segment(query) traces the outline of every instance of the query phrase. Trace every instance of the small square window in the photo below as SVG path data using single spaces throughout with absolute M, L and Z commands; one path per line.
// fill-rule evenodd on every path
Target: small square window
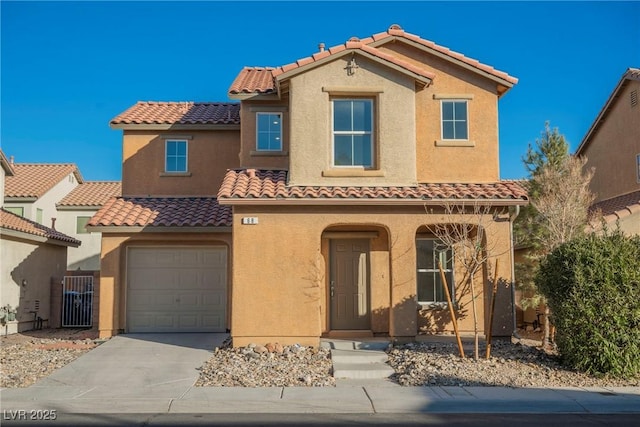
M 257 129 L 256 147 L 258 151 L 282 151 L 282 113 L 256 113 Z
M 165 163 L 165 172 L 172 173 L 184 173 L 188 171 L 187 166 L 187 162 L 188 158 L 187 153 L 187 141 L 183 140 L 166 140 Z
M 468 121 L 467 100 L 447 100 L 441 102 L 442 112 L 442 140 L 468 140 Z
M 87 225 L 91 217 L 87 216 L 78 216 L 76 219 L 76 234 L 87 234 L 90 232 L 86 230 L 86 225 Z
M 39 224 L 43 224 L 43 209 L 37 208 L 36 211 L 36 222 Z
M 22 217 L 24 217 L 24 208 L 22 207 L 13 207 L 3 206 L 3 209 L 16 215 Z

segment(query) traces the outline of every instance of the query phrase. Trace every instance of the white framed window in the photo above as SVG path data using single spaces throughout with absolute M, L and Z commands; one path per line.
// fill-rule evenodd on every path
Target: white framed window
M 453 269 L 453 252 L 451 248 L 448 248 L 437 239 L 427 238 L 417 238 L 416 243 L 417 285 L 417 291 L 418 303 L 425 304 L 441 304 L 447 302 L 444 286 L 441 279 L 438 263 L 439 261 L 442 265 L 448 285 L 452 301 L 453 303 L 455 300 Z
M 186 140 L 165 140 L 165 172 L 170 173 L 186 173 L 188 170 L 188 146 Z
M 469 140 L 468 129 L 468 100 L 459 100 L 449 99 L 441 101 L 441 136 L 442 140 Z
M 37 208 L 36 211 L 36 222 L 39 224 L 43 224 L 43 209 L 39 208 Z
M 373 134 L 374 108 L 372 99 L 333 99 L 332 103 L 333 131 L 333 166 L 353 167 L 358 166 L 369 168 L 373 167 L 374 149 Z
M 257 151 L 282 151 L 282 113 L 258 112 L 256 115 L 256 126 L 257 130 L 256 141 L 256 147 Z
M 90 232 L 86 230 L 86 226 L 91 218 L 90 216 L 80 216 L 76 217 L 76 234 L 87 234 Z

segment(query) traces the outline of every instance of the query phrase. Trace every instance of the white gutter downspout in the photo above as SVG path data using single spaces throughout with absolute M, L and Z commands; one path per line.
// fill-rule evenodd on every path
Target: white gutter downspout
M 511 291 L 512 313 L 513 329 L 512 336 L 518 339 L 520 338 L 517 332 L 516 308 L 515 295 L 515 260 L 514 247 L 513 228 L 513 224 L 515 220 L 518 216 L 520 212 L 520 205 L 515 205 L 515 211 L 509 216 L 510 226 L 511 252 Z

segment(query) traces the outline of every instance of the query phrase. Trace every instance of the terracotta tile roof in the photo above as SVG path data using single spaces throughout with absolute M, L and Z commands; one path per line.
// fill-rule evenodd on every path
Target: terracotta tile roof
M 405 32 L 399 25 L 392 25 L 387 31 L 376 34 L 364 39 L 352 38 L 343 44 L 332 47 L 286 65 L 278 67 L 247 67 L 242 70 L 229 89 L 229 94 L 271 93 L 276 91 L 275 78 L 290 71 L 321 60 L 330 56 L 342 53 L 346 50 L 357 49 L 393 63 L 412 72 L 430 79 L 434 79 L 434 74 L 422 69 L 418 66 L 402 60 L 376 48 L 379 46 L 393 40 L 404 40 L 415 43 L 453 61 L 457 61 L 480 71 L 487 73 L 512 85 L 517 83 L 518 79 L 511 76 L 490 66 L 483 64 L 476 60 L 468 57 L 413 34 Z
M 240 123 L 240 105 L 236 103 L 179 102 L 156 102 L 149 101 L 145 102 L 138 102 L 133 106 L 117 116 L 111 121 L 111 125 L 138 124 L 197 124 L 236 125 Z
M 111 198 L 121 195 L 121 182 L 107 181 L 94 181 L 90 182 L 84 182 L 76 187 L 57 204 L 58 207 L 65 206 L 101 207 L 105 203 Z
M 272 73 L 274 69 L 273 67 L 245 67 L 236 78 L 229 89 L 229 93 L 235 94 L 246 93 L 255 93 L 268 94 L 276 92 L 274 78 Z
M 71 244 L 73 246 L 78 246 L 82 243 L 80 241 L 55 230 L 14 214 L 3 209 L 0 209 L 0 228 L 6 230 L 10 230 L 28 234 L 43 238 L 50 239 Z
M 92 226 L 126 226 L 149 227 L 230 227 L 232 223 L 232 209 L 227 206 L 220 206 L 214 197 L 186 197 L 182 198 L 170 197 L 147 198 L 141 197 L 117 197 L 109 200 L 91 219 L 87 225 Z
M 79 183 L 84 182 L 77 167 L 73 164 L 37 164 L 13 163 L 14 176 L 6 176 L 4 194 L 5 198 L 39 198 L 70 174 L 73 173 Z
M 288 200 L 342 201 L 357 202 L 375 201 L 422 202 L 435 202 L 447 200 L 487 200 L 514 201 L 524 205 L 528 201 L 526 190 L 516 181 L 503 181 L 491 183 L 462 183 L 450 184 L 434 183 L 403 187 L 391 186 L 287 186 L 287 171 L 279 170 L 264 170 L 247 169 L 243 170 L 228 170 L 217 197 L 223 204 L 241 200 L 283 201 Z
M 591 206 L 591 211 L 600 211 L 606 222 L 612 222 L 616 220 L 635 213 L 640 213 L 640 190 L 638 190 L 633 192 L 598 202 Z

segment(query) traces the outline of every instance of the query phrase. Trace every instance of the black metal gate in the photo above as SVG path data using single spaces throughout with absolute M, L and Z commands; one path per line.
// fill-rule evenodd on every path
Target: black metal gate
M 92 327 L 93 309 L 93 276 L 65 276 L 63 281 L 62 310 L 62 327 Z

